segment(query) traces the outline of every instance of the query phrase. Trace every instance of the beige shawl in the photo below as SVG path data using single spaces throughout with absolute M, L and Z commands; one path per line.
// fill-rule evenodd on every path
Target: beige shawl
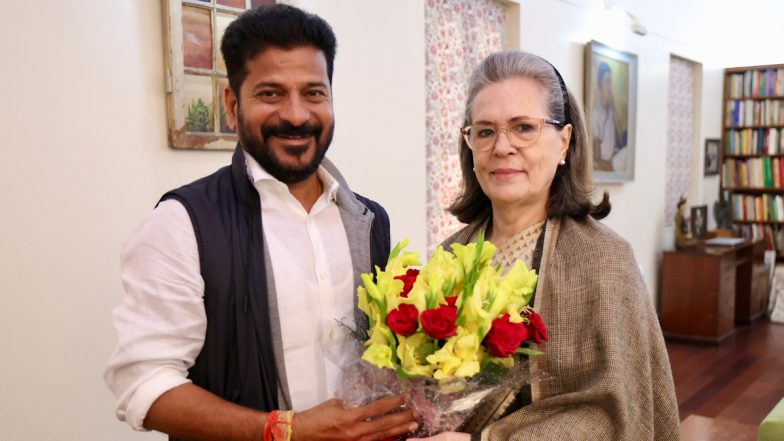
M 628 243 L 611 230 L 591 218 L 581 222 L 567 218 L 562 221 L 548 220 L 545 232 L 540 274 L 534 305 L 548 327 L 550 341 L 539 347 L 545 354 L 532 359 L 537 366 L 553 378 L 532 385 L 533 403 L 487 426 L 481 433 L 481 440 L 679 440 L 679 417 L 669 361 L 655 311 Z M 445 246 L 454 242 L 467 242 L 479 226 L 473 225 L 465 228 L 445 241 Z

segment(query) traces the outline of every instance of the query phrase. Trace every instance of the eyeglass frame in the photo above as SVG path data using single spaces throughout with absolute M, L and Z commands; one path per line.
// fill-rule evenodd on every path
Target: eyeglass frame
M 470 124 L 461 128 L 460 131 L 469 149 L 475 152 L 484 152 L 493 150 L 497 143 L 501 133 L 505 134 L 510 145 L 518 149 L 528 148 L 534 145 L 539 139 L 544 124 L 552 125 L 562 129 L 567 125 L 567 123 L 557 120 L 549 118 L 536 118 L 524 116 L 519 117 L 514 120 L 524 119 L 530 121 L 538 121 L 542 124 L 539 128 L 536 139 L 528 146 L 522 147 L 513 145 L 507 131 L 510 125 L 499 127 L 495 124 L 488 124 L 486 125 L 496 127 L 497 134 L 495 140 L 488 149 L 478 150 L 472 147 L 468 139 L 470 129 L 474 124 Z

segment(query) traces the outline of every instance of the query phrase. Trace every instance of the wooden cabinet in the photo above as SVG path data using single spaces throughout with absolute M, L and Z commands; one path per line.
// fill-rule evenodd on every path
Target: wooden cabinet
M 764 264 L 764 256 L 765 246 L 763 241 L 759 241 L 745 248 L 738 252 L 739 259 L 738 263 L 735 305 L 735 323 L 749 323 L 764 313 L 769 289 L 768 270 Z
M 763 263 L 765 245 L 762 241 L 729 247 L 709 247 L 701 246 L 692 250 L 665 252 L 663 257 L 661 311 L 662 329 L 665 337 L 709 343 L 718 343 L 733 335 L 735 322 L 748 322 L 762 314 L 767 286 L 767 278 Z

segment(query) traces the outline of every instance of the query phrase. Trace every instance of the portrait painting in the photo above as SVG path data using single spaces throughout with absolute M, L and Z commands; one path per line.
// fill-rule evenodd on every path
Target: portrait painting
M 587 122 L 589 130 L 595 181 L 608 183 L 615 182 L 634 181 L 635 151 L 637 60 L 636 55 L 616 50 L 593 40 L 586 45 L 585 60 L 585 99 Z
M 720 139 L 705 139 L 704 166 L 704 175 L 707 176 L 719 174 L 719 151 Z
M 707 208 L 706 204 L 701 206 L 696 206 L 691 208 L 691 228 L 692 234 L 695 239 L 703 239 L 706 237 L 707 229 Z

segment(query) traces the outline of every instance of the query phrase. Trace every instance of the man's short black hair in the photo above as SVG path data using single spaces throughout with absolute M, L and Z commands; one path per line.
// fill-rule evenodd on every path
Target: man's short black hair
M 305 46 L 311 46 L 323 52 L 327 65 L 327 74 L 331 85 L 334 59 L 336 51 L 336 38 L 330 25 L 320 17 L 291 6 L 282 4 L 274 4 L 262 6 L 246 11 L 228 26 L 222 39 L 221 50 L 226 66 L 230 86 L 238 99 L 241 84 L 248 74 L 245 62 L 271 47 L 286 49 L 292 49 Z

